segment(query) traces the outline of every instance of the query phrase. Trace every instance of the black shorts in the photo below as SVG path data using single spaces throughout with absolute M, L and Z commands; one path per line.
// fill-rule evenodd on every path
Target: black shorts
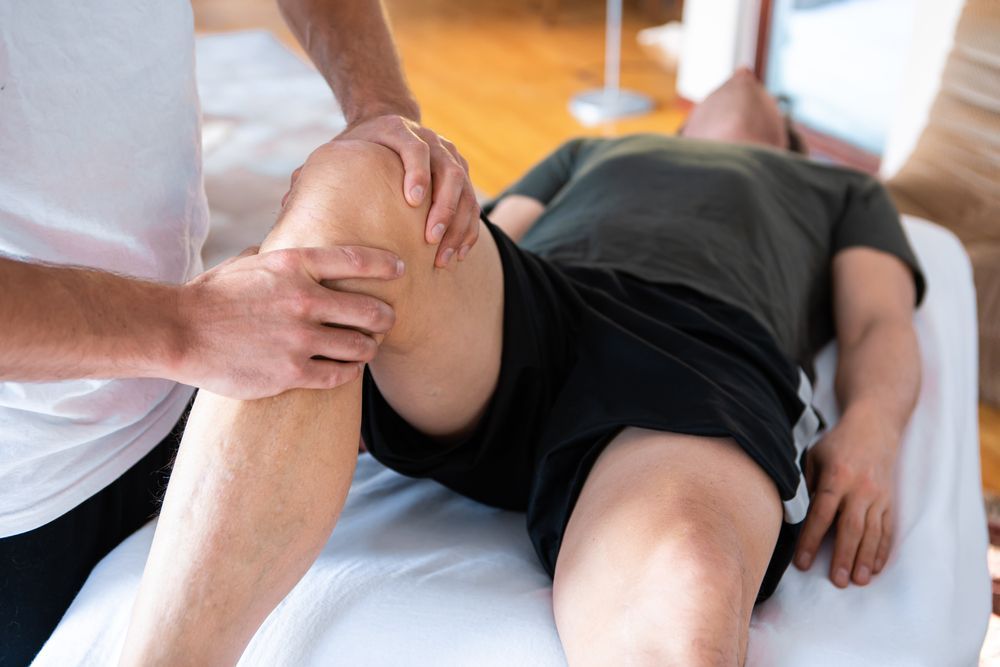
M 502 358 L 498 384 L 484 416 L 472 435 L 460 442 L 444 444 L 420 433 L 403 420 L 382 397 L 370 373 L 365 372 L 362 434 L 371 455 L 389 467 L 408 476 L 431 478 L 461 494 L 492 506 L 526 512 L 528 533 L 544 568 L 552 575 L 565 528 L 590 469 L 605 446 L 627 426 L 694 435 L 733 438 L 773 479 L 785 504 L 785 520 L 758 599 L 769 597 L 789 564 L 808 501 L 801 471 L 805 449 L 820 428 L 805 375 L 780 351 L 764 327 L 744 311 L 684 287 L 649 283 L 616 270 L 563 265 L 545 260 L 516 246 L 500 229 L 487 224 L 499 250 L 504 272 L 504 312 Z
M 175 427 L 158 445 L 114 482 L 67 513 L 49 523 L 28 532 L 0 539 L 0 663 L 2 667 L 28 665 L 56 627 L 96 564 L 116 546 L 156 515 L 167 484 L 171 465 L 181 439 L 187 412 Z

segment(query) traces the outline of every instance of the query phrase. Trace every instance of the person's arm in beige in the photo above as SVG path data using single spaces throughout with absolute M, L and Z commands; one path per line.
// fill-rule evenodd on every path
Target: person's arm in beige
M 434 264 L 444 268 L 452 259 L 463 260 L 478 238 L 478 206 L 469 177 L 468 163 L 449 140 L 422 126 L 420 110 L 406 84 L 380 0 L 279 0 L 279 5 L 289 25 L 333 90 L 349 125 L 337 138 L 364 140 L 383 145 L 399 155 L 405 170 L 403 193 L 409 205 L 419 206 L 428 195 L 432 201 L 425 227 L 425 240 L 438 247 Z

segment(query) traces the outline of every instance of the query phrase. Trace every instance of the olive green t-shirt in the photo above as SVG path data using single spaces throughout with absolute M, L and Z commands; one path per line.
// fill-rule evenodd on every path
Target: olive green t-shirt
M 522 246 L 557 263 L 616 269 L 652 282 L 683 285 L 748 311 L 769 329 L 782 350 L 811 373 L 813 357 L 835 335 L 832 310 L 832 259 L 841 249 L 863 245 L 894 255 L 912 269 L 919 303 L 924 291 L 924 278 L 901 225 L 897 212 L 883 187 L 870 176 L 851 170 L 817 163 L 789 151 L 650 134 L 613 139 L 577 139 L 564 144 L 504 193 L 527 195 L 547 205 L 544 213 L 522 241 Z

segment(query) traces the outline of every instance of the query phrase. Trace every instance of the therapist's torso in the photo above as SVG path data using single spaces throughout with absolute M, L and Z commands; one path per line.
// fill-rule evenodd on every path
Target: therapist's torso
M 164 282 L 182 282 L 201 271 L 200 252 L 209 218 L 201 179 L 199 110 L 194 72 L 193 18 L 188 0 L 98 0 L 81 4 L 62 0 L 0 2 L 0 253 L 11 258 L 86 266 Z M 0 537 L 28 531 L 57 518 L 112 482 L 153 448 L 170 431 L 191 396 L 191 389 L 163 379 L 91 380 L 38 383 L 0 382 Z

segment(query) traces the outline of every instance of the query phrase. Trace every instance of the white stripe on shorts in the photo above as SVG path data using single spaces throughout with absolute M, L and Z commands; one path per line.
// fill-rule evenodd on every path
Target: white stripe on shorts
M 813 388 L 805 372 L 800 368 L 800 382 L 798 394 L 804 406 L 803 412 L 793 429 L 793 435 L 795 450 L 795 462 L 796 468 L 799 472 L 799 481 L 795 496 L 791 500 L 783 501 L 785 522 L 795 524 L 804 520 L 808 509 L 810 500 L 804 474 L 801 469 L 800 464 L 803 452 L 814 444 L 820 431 L 821 421 L 812 404 L 813 396 Z

